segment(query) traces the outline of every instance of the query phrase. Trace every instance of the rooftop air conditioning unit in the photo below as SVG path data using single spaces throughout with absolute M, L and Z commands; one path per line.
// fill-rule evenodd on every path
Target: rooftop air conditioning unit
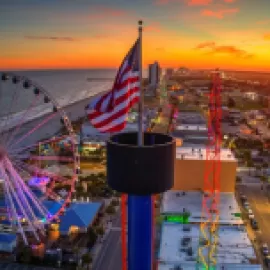
M 183 231 L 188 232 L 192 231 L 191 230 L 191 227 L 189 226 L 183 226 Z
M 187 255 L 189 256 L 193 256 L 193 252 L 192 247 L 189 247 L 187 250 Z

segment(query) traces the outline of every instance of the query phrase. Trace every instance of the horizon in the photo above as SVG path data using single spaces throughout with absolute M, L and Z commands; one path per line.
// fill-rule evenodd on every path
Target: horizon
M 117 71 L 118 67 L 110 67 L 112 68 L 105 67 L 101 67 L 97 68 L 93 67 L 90 67 L 86 68 L 50 68 L 38 69 L 40 68 L 32 69 L 12 69 L 0 70 L 0 72 L 25 72 L 29 72 L 48 71 L 72 71 L 76 70 L 78 71 L 97 70 L 112 70 Z M 246 72 L 265 73 L 270 74 L 270 70 L 268 71 L 267 69 L 266 71 L 262 70 L 246 70 L 228 69 L 220 69 L 221 71 L 226 72 Z M 191 68 L 185 66 L 185 68 L 187 68 L 192 71 L 209 71 L 217 69 L 215 68 L 195 68 L 191 69 Z M 165 69 L 170 68 L 177 69 L 181 67 L 174 67 L 168 66 L 166 67 L 161 67 L 161 69 Z M 145 66 L 144 68 L 143 66 L 143 70 L 147 70 L 149 66 Z
M 270 5 L 270 1 L 257 0 L 257 5 L 251 0 L 151 0 L 147 1 L 139 0 L 135 3 L 122 0 L 117 0 L 112 3 L 108 0 L 90 0 L 74 2 L 70 0 L 56 2 L 49 0 L 45 2 L 38 2 L 34 0 L 24 0 L 24 4 L 19 0 L 14 0 L 12 4 L 7 0 L 0 0 L 0 33 L 2 38 L 0 46 L 0 70 L 43 70 L 90 69 L 117 69 L 126 53 L 138 36 L 137 29 L 137 21 L 141 18 L 144 22 L 143 45 L 143 63 L 144 67 L 157 60 L 162 67 L 169 67 L 176 68 L 180 66 L 185 66 L 191 69 L 212 69 L 218 67 L 223 70 L 270 72 L 270 55 L 269 51 L 270 39 L 270 16 L 268 12 Z

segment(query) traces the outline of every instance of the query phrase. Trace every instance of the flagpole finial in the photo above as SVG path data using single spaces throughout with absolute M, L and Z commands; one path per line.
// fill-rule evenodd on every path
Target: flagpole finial
M 140 20 L 138 22 L 139 27 L 139 31 L 142 31 L 142 28 L 143 22 L 144 21 Z

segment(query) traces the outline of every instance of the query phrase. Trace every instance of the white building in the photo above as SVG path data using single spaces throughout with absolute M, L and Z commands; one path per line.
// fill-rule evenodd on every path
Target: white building
M 244 98 L 245 97 L 254 101 L 257 100 L 258 100 L 259 96 L 258 93 L 254 92 L 245 92 L 244 94 Z
M 158 270 L 169 270 L 174 269 L 191 270 L 200 269 L 198 270 L 206 269 L 202 263 L 198 267 L 197 259 L 201 259 L 198 253 L 198 249 L 200 247 L 200 227 L 196 224 L 177 224 L 165 222 L 162 227 L 162 232 L 159 256 L 158 262 L 159 260 Z M 257 260 L 255 252 L 246 232 L 243 226 L 238 227 L 232 226 L 222 226 L 219 230 L 218 234 L 219 242 L 216 252 L 215 257 L 217 264 L 215 265 L 215 269 L 220 270 L 262 270 L 262 267 Z M 203 257 L 207 255 L 208 249 L 201 249 Z
M 2 233 L 0 233 L 0 251 L 4 252 L 8 252 L 11 253 L 15 249 L 17 242 L 17 238 L 16 234 Z
M 207 257 L 209 250 L 202 245 L 200 240 L 202 236 L 200 225 L 204 218 L 202 215 L 202 206 L 203 196 L 202 192 L 167 191 L 164 195 L 161 207 L 161 214 L 165 219 L 162 225 L 160 247 L 158 261 L 158 270 L 169 270 L 173 269 L 192 270 L 196 269 L 200 270 L 204 269 L 203 260 Z M 240 215 L 240 210 L 233 193 L 225 192 L 221 192 L 219 207 L 218 243 L 214 258 L 216 259 L 215 269 L 220 270 L 260 270 L 262 269 L 256 257 L 254 249 L 246 231 L 243 220 Z M 179 217 L 183 217 L 183 213 L 188 214 L 188 219 L 183 222 Z M 201 261 L 198 265 L 198 260 Z
M 149 85 L 152 86 L 157 86 L 159 82 L 161 73 L 161 70 L 158 62 L 154 62 L 154 63 L 149 65 L 149 75 L 148 77 L 149 81 Z

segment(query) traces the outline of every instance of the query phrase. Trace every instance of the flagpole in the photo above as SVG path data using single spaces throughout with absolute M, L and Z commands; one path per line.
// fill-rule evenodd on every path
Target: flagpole
M 151 195 L 138 195 L 128 194 L 128 265 L 128 270 L 152 270 L 152 232 L 153 234 L 152 225 L 152 202 Z M 143 115 L 144 99 L 144 94 L 142 86 L 142 26 L 143 22 L 139 20 L 138 25 L 139 39 L 138 54 L 139 76 L 139 81 L 140 98 L 138 106 L 138 149 L 142 150 L 144 143 Z
M 144 101 L 144 95 L 142 85 L 142 28 L 143 22 L 141 19 L 138 23 L 139 44 L 138 48 L 139 52 L 138 51 L 139 58 L 138 56 L 139 62 L 139 82 L 140 98 L 138 106 L 138 146 L 142 146 L 144 143 L 144 137 L 143 135 L 144 131 L 143 127 Z

